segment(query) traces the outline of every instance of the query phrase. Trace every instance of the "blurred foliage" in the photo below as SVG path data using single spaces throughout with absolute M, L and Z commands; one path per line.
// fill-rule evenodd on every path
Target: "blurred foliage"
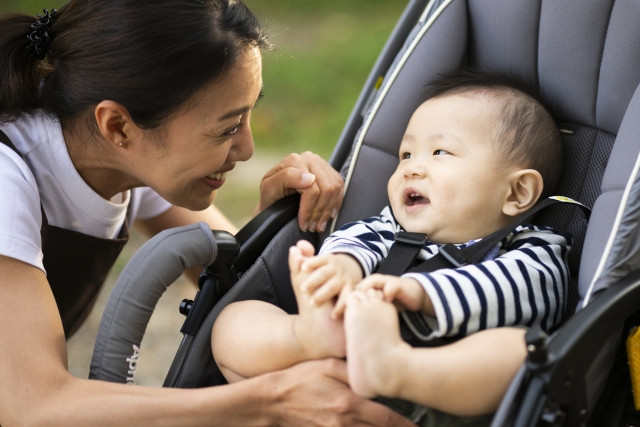
M 276 49 L 264 55 L 264 97 L 253 115 L 253 130 L 257 152 L 283 152 L 311 150 L 328 159 L 353 107 L 367 76 L 406 3 L 398 0 L 245 0 L 249 6 L 264 24 L 276 45 Z M 65 2 L 60 0 L 0 0 L 0 11 L 17 10 L 34 14 L 41 13 L 43 8 L 58 8 Z
M 285 150 L 300 151 L 311 149 L 326 158 L 334 146 L 373 65 L 401 12 L 403 3 L 395 1 L 345 1 L 331 0 L 319 2 L 296 2 L 289 0 L 275 1 L 251 0 L 247 2 L 264 21 L 277 47 L 274 51 L 266 54 L 264 60 L 264 106 L 260 105 L 254 116 L 254 127 L 256 143 L 272 147 L 281 147 Z

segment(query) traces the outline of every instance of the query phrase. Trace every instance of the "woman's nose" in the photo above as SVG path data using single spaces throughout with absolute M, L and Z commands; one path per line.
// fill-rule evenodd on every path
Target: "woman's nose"
M 245 161 L 249 160 L 252 156 L 254 151 L 254 142 L 250 128 L 249 128 L 247 132 L 239 138 L 236 139 L 231 149 L 230 156 L 234 161 Z

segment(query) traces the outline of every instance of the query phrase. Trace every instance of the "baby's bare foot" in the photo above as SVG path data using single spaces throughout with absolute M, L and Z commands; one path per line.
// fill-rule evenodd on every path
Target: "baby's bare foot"
M 355 291 L 348 296 L 346 304 L 344 323 L 347 345 L 347 364 L 349 384 L 355 393 L 364 397 L 373 397 L 377 396 L 396 397 L 401 380 L 396 373 L 402 366 L 402 354 L 410 347 L 400 338 L 397 309 L 392 304 L 384 301 L 382 293 L 378 290 L 370 289 L 366 291 Z
M 309 249 L 306 245 L 298 244 L 290 249 L 289 256 L 289 264 L 291 272 L 291 280 L 298 307 L 299 314 L 294 321 L 294 332 L 297 337 L 306 359 L 313 359 L 331 357 L 343 358 L 345 354 L 345 345 L 343 324 L 341 320 L 332 319 L 331 314 L 334 305 L 330 302 L 317 306 L 310 303 L 310 294 L 301 289 L 301 285 L 310 273 L 301 270 L 301 265 L 305 258 L 313 255 L 313 248 Z

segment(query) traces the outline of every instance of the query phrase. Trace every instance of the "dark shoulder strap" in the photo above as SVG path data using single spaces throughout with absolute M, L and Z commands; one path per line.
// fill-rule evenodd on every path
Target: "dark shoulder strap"
M 580 203 L 567 197 L 554 196 L 545 199 L 525 213 L 519 216 L 502 229 L 498 230 L 479 241 L 462 249 L 452 244 L 445 244 L 439 248 L 439 253 L 417 265 L 413 265 L 420 251 L 426 242 L 427 236 L 423 234 L 402 232 L 398 233 L 387 257 L 381 264 L 376 273 L 398 275 L 408 272 L 429 272 L 444 268 L 453 268 L 480 262 L 493 247 L 520 225 L 531 218 L 540 211 L 552 205 L 560 203 L 569 203 L 580 207 L 588 219 L 591 209 Z
M 463 248 L 459 248 L 452 244 L 443 245 L 440 249 L 440 253 L 446 258 L 449 263 L 455 267 L 459 267 L 464 265 L 477 263 L 481 261 L 491 249 L 512 232 L 515 228 L 531 219 L 535 214 L 548 207 L 560 203 L 569 203 L 580 207 L 583 211 L 588 220 L 590 213 L 590 209 L 584 205 L 568 197 L 554 196 L 545 199 L 528 211 L 519 216 L 506 226 L 484 238 L 478 242 Z
M 18 152 L 16 148 L 12 142 L 6 134 L 1 130 L 0 131 L 0 142 L 6 145 L 16 152 Z
M 427 235 L 420 233 L 405 232 L 403 231 L 396 234 L 393 243 L 387 256 L 379 266 L 376 272 L 382 274 L 399 275 L 408 270 L 413 265 L 416 258 L 420 251 L 427 241 Z

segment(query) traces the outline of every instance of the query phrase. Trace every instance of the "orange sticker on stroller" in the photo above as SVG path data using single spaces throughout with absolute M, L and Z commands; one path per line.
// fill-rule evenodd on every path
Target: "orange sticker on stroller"
M 631 382 L 634 400 L 635 409 L 640 411 L 640 327 L 634 327 L 630 332 L 626 342 L 627 355 L 630 369 Z

